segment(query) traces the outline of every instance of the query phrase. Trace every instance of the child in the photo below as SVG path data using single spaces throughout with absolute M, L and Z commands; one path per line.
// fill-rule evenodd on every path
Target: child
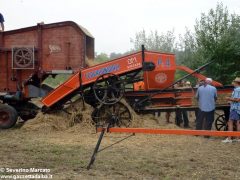
M 233 131 L 233 123 L 236 122 L 237 127 L 237 131 L 240 131 L 240 77 L 237 77 L 233 82 L 234 87 L 235 87 L 233 92 L 231 98 L 227 98 L 227 100 L 231 102 L 230 111 L 229 119 L 228 124 L 228 129 L 229 131 Z M 231 137 L 229 137 L 222 141 L 224 143 L 231 143 L 233 140 L 232 141 Z M 239 142 L 240 142 L 240 139 L 235 140 Z

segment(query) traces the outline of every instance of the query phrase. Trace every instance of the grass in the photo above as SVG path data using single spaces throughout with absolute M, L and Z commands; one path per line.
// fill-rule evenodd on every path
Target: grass
M 240 143 L 228 144 L 222 144 L 219 138 L 212 139 L 206 139 L 201 137 L 179 136 L 143 135 L 136 135 L 98 154 L 96 161 L 91 170 L 85 170 L 89 161 L 97 140 L 98 136 L 97 134 L 78 131 L 73 132 L 65 131 L 54 131 L 47 133 L 24 131 L 20 129 L 15 129 L 0 132 L 1 139 L 0 156 L 1 167 L 22 168 L 49 168 L 55 179 L 240 179 L 240 169 L 239 164 L 240 160 L 239 153 Z M 128 135 L 124 134 L 107 134 L 103 140 L 102 147 L 109 145 Z

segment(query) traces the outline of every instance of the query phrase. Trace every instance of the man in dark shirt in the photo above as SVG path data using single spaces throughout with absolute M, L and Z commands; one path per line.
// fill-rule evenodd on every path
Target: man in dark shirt
M 0 18 L 1 30 L 0 31 L 4 31 L 4 18 L 2 14 L 0 12 Z

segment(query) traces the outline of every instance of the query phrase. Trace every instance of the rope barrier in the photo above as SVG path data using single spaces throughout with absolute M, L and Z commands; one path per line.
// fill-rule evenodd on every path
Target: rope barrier
M 138 128 L 110 128 L 106 131 L 112 133 L 133 133 L 152 134 L 160 134 L 179 135 L 188 135 L 211 136 L 232 136 L 236 137 L 239 136 L 240 138 L 240 132 L 234 131 L 219 131 L 201 130 L 185 130 L 179 129 L 181 130 L 175 129 L 156 129 Z M 97 132 L 101 132 L 103 128 L 97 128 Z

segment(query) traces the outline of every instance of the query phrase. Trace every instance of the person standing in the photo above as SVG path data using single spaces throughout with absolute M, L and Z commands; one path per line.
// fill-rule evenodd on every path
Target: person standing
M 231 97 L 226 99 L 229 101 L 230 101 L 230 111 L 228 123 L 228 131 L 233 131 L 233 125 L 235 121 L 236 123 L 237 131 L 240 131 L 240 77 L 237 77 L 233 82 L 234 87 L 235 87 Z M 233 138 L 229 137 L 222 141 L 224 143 L 231 143 L 232 141 L 232 139 Z M 236 140 L 240 142 L 240 139 L 239 138 Z
M 182 109 L 177 109 L 176 111 L 176 115 L 175 119 L 176 125 L 180 126 L 183 121 L 183 123 L 184 128 L 190 128 L 189 123 L 188 114 L 186 110 Z
M 189 123 L 188 114 L 186 110 L 184 109 L 178 108 L 177 110 L 176 108 L 175 114 L 176 112 L 175 121 L 176 125 L 180 126 L 183 121 L 184 126 L 183 124 L 184 128 L 189 128 Z M 188 83 L 185 81 L 182 80 L 178 82 L 174 88 L 179 89 L 183 89 L 190 88 L 191 86 L 190 82 L 188 80 Z
M 212 126 L 212 124 L 214 121 L 215 104 L 217 99 L 217 91 L 215 87 L 211 85 L 212 81 L 212 79 L 210 78 L 206 78 L 204 85 L 200 86 L 197 91 L 196 96 L 198 103 L 199 108 L 197 118 L 196 125 L 196 129 L 199 130 L 211 130 Z M 204 128 L 203 126 L 204 124 Z
M 0 12 L 0 20 L 1 28 L 0 32 L 3 31 L 4 31 L 4 18 L 2 14 Z

